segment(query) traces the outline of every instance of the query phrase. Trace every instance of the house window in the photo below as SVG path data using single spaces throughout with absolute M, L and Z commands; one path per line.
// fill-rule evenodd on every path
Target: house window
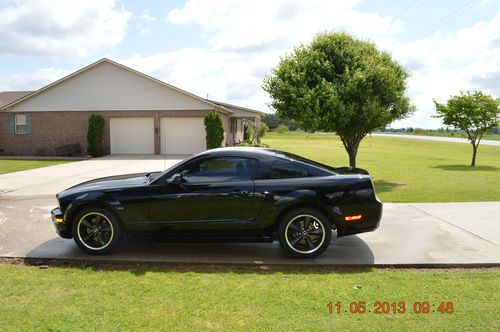
M 27 116 L 25 115 L 15 115 L 15 133 L 18 134 L 28 134 L 28 129 Z

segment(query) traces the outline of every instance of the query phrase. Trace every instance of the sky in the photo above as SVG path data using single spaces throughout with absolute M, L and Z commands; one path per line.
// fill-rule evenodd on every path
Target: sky
M 389 53 L 410 71 L 407 93 L 418 110 L 410 117 L 391 124 L 393 128 L 406 127 L 435 128 L 442 127 L 440 120 L 432 117 L 434 113 L 433 99 L 444 103 L 451 96 L 467 90 L 480 90 L 500 98 L 500 0 L 399 0 L 304 0 L 300 1 L 270 0 L 189 0 L 185 1 L 95 0 L 80 1 L 66 0 L 0 0 L 0 91 L 35 90 L 104 57 L 109 58 L 200 96 L 269 112 L 269 96 L 262 89 L 263 78 L 279 63 L 280 57 L 290 53 L 298 45 L 310 43 L 317 33 L 335 31 L 345 31 L 359 38 L 375 42 L 380 49 Z

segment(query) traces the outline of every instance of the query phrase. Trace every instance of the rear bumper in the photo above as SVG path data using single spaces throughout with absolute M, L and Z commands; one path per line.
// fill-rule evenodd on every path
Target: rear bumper
M 361 233 L 373 231 L 377 229 L 380 225 L 380 221 L 382 216 L 383 208 L 383 204 L 377 197 L 375 202 L 365 205 L 354 208 L 346 208 L 343 212 L 342 218 L 337 224 L 337 236 L 339 237 L 351 235 Z M 344 215 L 352 215 L 358 214 L 362 214 L 363 218 L 358 221 L 348 222 L 344 220 Z
M 63 217 L 64 217 L 62 212 L 60 208 L 56 208 L 51 211 L 51 217 L 54 226 L 58 235 L 64 238 L 71 238 L 71 231 L 67 229 L 67 224 L 64 220 Z

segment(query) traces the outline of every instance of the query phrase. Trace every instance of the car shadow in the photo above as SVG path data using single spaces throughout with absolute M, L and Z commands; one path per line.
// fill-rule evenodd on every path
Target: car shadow
M 383 180 L 375 180 L 373 181 L 376 193 L 380 193 L 389 192 L 395 190 L 395 189 L 407 186 L 407 185 L 403 183 L 399 183 L 391 182 Z
M 287 256 L 282 250 L 278 242 L 268 243 L 176 243 L 136 242 L 124 244 L 113 253 L 106 255 L 95 256 L 84 253 L 77 247 L 73 240 L 54 238 L 43 243 L 34 248 L 25 255 L 27 259 L 73 260 L 91 263 L 96 262 L 133 263 L 191 264 L 196 265 L 210 264 L 241 265 L 266 265 L 319 266 L 373 266 L 374 258 L 372 251 L 364 241 L 357 236 L 350 236 L 340 238 L 334 238 L 328 249 L 321 256 L 311 259 L 299 259 Z
M 433 168 L 442 169 L 442 170 L 451 171 L 462 171 L 466 172 L 479 171 L 489 171 L 493 172 L 498 171 L 500 170 L 500 167 L 495 166 L 483 165 L 478 165 L 474 167 L 472 167 L 469 165 L 436 165 L 438 166 L 433 166 Z

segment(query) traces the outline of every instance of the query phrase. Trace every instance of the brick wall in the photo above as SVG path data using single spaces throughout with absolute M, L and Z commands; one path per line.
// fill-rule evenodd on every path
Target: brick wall
M 12 112 L 0 112 L 0 155 L 55 155 L 55 148 L 60 146 L 78 143 L 82 146 L 83 150 L 86 151 L 86 139 L 88 124 L 88 119 L 91 114 L 99 114 L 104 117 L 105 121 L 104 140 L 103 148 L 106 153 L 110 152 L 109 117 L 155 117 L 155 153 L 160 154 L 160 117 L 196 116 L 201 117 L 206 115 L 208 111 L 204 111 L 194 110 L 190 111 L 182 110 L 169 110 L 167 111 L 109 111 L 93 112 L 87 111 L 32 112 L 28 113 L 18 112 L 14 114 L 32 114 L 32 133 L 24 135 L 18 134 L 10 134 L 8 128 L 8 114 Z M 223 119 L 227 119 L 227 116 L 223 115 Z

